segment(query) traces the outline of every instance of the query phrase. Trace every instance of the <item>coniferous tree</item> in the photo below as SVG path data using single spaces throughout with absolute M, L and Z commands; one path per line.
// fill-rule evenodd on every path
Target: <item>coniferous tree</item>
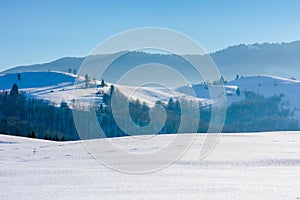
M 18 96 L 19 93 L 18 86 L 16 83 L 14 83 L 10 92 L 10 96 L 14 96 L 12 97 Z
M 88 87 L 89 86 L 89 82 L 90 80 L 88 74 L 85 74 L 85 86 Z
M 241 93 L 240 94 L 240 90 L 241 89 L 237 88 L 236 93 L 239 97 Z
M 105 86 L 105 83 L 103 79 L 102 78 L 100 86 L 103 87 Z
M 32 138 L 36 138 L 35 132 L 33 130 L 30 136 Z
M 110 95 L 111 97 L 114 91 L 114 85 L 111 85 L 110 88 Z

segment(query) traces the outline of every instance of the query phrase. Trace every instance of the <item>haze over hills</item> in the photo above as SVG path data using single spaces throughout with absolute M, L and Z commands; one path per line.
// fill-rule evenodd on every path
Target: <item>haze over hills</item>
M 265 74 L 289 78 L 291 77 L 300 78 L 300 40 L 287 43 L 269 43 L 257 44 L 259 43 L 248 45 L 242 44 L 230 47 L 210 54 L 212 58 L 218 67 L 222 75 L 228 80 L 232 80 L 237 74 L 246 76 L 247 75 L 263 75 Z M 142 52 L 129 52 L 112 64 L 112 69 L 110 73 L 108 73 L 106 79 L 110 82 L 114 82 L 119 75 L 133 66 L 148 63 L 159 63 L 171 66 L 181 71 L 184 70 L 187 76 L 195 83 L 199 83 L 199 77 L 195 77 L 192 69 L 189 63 L 179 56 L 167 54 L 153 54 Z M 78 58 L 74 57 L 66 57 L 47 63 L 24 66 L 18 66 L 4 71 L 1 73 L 10 73 L 34 71 L 62 71 L 67 72 L 69 69 L 73 71 L 78 70 L 85 57 Z M 99 55 L 95 58 L 100 63 L 102 63 L 108 55 Z M 187 55 L 193 57 L 198 55 Z

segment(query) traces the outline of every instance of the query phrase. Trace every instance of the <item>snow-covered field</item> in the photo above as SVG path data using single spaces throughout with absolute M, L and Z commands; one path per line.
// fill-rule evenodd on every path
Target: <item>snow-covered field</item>
M 300 199 L 300 132 L 268 132 L 262 133 L 226 134 L 222 135 L 217 145 L 210 155 L 203 160 L 197 161 L 198 154 L 205 137 L 204 135 L 198 135 L 196 141 L 182 158 L 163 170 L 148 174 L 127 174 L 115 171 L 102 165 L 87 152 L 82 142 L 78 141 L 72 142 L 57 142 L 0 135 L 0 188 L 1 194 L 0 199 L 6 200 L 15 199 L 139 199 Z M 134 137 L 103 139 L 121 143 Z M 130 145 L 126 148 L 147 152 L 151 147 L 146 146 L 141 149 Z M 164 140 L 168 140 L 171 135 L 157 136 Z M 104 146 L 99 146 L 99 151 L 110 151 Z M 192 137 L 192 133 L 179 137 Z M 135 143 L 125 142 L 129 144 Z

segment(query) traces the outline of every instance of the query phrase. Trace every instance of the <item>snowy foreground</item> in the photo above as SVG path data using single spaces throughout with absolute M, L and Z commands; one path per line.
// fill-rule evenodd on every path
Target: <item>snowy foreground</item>
M 170 166 L 157 172 L 145 174 L 128 174 L 119 172 L 102 165 L 87 152 L 82 142 L 56 142 L 0 135 L 0 185 L 1 199 L 102 199 L 300 199 L 300 132 L 275 132 L 271 133 L 226 134 L 222 135 L 218 143 L 211 154 L 202 161 L 195 162 L 204 138 L 203 136 L 192 145 L 187 154 Z M 146 152 L 150 149 L 131 146 L 127 148 L 142 152 Z M 113 142 L 122 144 L 131 138 L 115 138 Z M 163 140 L 168 140 L 169 135 L 159 136 Z M 186 135 L 182 137 L 190 137 L 193 135 Z M 108 150 L 99 148 L 104 152 Z

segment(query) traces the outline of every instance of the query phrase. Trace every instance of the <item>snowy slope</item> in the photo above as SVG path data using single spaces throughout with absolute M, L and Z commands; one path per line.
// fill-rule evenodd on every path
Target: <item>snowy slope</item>
M 295 106 L 300 103 L 297 102 L 300 96 L 300 81 L 296 80 L 282 78 L 278 77 L 270 76 L 251 76 L 235 80 L 228 83 L 225 85 L 232 85 L 237 86 L 240 88 L 241 92 L 246 91 L 251 91 L 259 93 L 265 96 L 266 97 L 283 94 L 285 98 L 285 100 L 289 100 L 291 105 L 291 106 Z M 240 100 L 239 98 L 229 98 L 230 102 Z
M 149 174 L 126 174 L 115 171 L 102 165 L 88 154 L 81 142 L 56 142 L 0 135 L 0 187 L 1 199 L 9 200 L 50 199 L 62 199 L 66 200 L 83 199 L 131 199 L 225 199 L 299 199 L 300 177 L 300 132 L 274 132 L 272 133 L 230 134 L 223 134 L 213 152 L 204 161 L 197 161 L 199 150 L 204 140 L 204 135 L 199 134 L 197 139 L 185 156 L 164 170 Z M 145 146 L 141 149 L 132 142 L 133 137 L 113 138 L 115 144 L 128 144 L 125 148 L 145 152 L 152 151 L 152 146 Z M 99 146 L 99 152 L 107 153 L 112 151 L 104 146 Z M 172 135 L 159 135 L 162 141 L 171 139 Z M 143 139 L 135 140 L 140 143 L 146 140 L 144 136 Z M 179 137 L 191 137 L 192 135 L 182 135 Z M 118 155 L 114 154 L 113 159 L 117 159 Z M 102 139 L 107 142 L 112 139 Z
M 10 89 L 14 82 L 18 84 L 19 88 L 27 94 L 41 99 L 45 99 L 50 101 L 57 105 L 59 105 L 62 101 L 66 101 L 70 105 L 73 99 L 79 100 L 80 103 L 87 104 L 91 104 L 98 99 L 95 94 L 100 88 L 85 88 L 84 78 L 80 77 L 79 80 L 76 75 L 60 72 L 25 72 L 21 74 L 21 80 L 17 80 L 17 73 L 9 74 L 0 74 L 0 90 Z M 227 104 L 228 106 L 233 102 L 239 101 L 244 98 L 244 91 L 253 91 L 261 94 L 266 97 L 283 94 L 284 96 L 283 100 L 289 102 L 289 109 L 294 112 L 294 117 L 300 119 L 300 105 L 299 101 L 300 97 L 300 81 L 270 76 L 250 76 L 231 81 L 225 84 L 225 88 Z M 139 98 L 140 100 L 152 105 L 158 100 L 167 102 L 170 97 L 182 97 L 189 100 L 200 101 L 204 103 L 209 103 L 210 97 L 207 87 L 203 84 L 197 84 L 199 85 L 187 86 L 171 89 L 156 87 L 142 87 L 138 88 L 134 87 L 117 85 L 116 87 L 122 92 L 130 98 L 135 99 Z M 237 95 L 236 91 L 238 87 L 240 89 L 241 95 Z M 75 79 L 78 84 L 74 87 Z M 106 92 L 109 88 L 105 88 Z M 195 99 L 193 92 L 196 95 Z
M 281 77 L 267 76 L 249 76 L 251 77 L 246 77 L 242 79 L 234 80 L 226 85 L 233 85 L 239 87 L 242 94 L 240 97 L 236 95 L 227 97 L 228 104 L 238 101 L 245 96 L 243 96 L 243 91 L 252 91 L 268 97 L 275 95 L 283 95 L 283 101 L 288 103 L 288 108 L 292 111 L 294 111 L 294 117 L 300 119 L 300 101 L 299 103 L 300 95 L 300 81 L 296 80 L 280 78 Z
M 118 85 L 117 87 L 122 93 L 127 95 L 130 98 L 134 99 L 138 99 L 145 102 L 149 105 L 151 106 L 157 101 L 165 102 L 166 103 L 171 98 L 177 97 L 178 98 L 183 98 L 187 100 L 191 100 L 200 102 L 200 101 L 204 103 L 209 101 L 209 98 L 204 97 L 206 98 L 200 97 L 196 98 L 196 96 L 192 94 L 188 95 L 187 94 L 182 92 L 176 88 L 172 88 L 154 87 L 136 87 L 124 86 Z
M 59 72 L 25 72 L 20 74 L 21 76 L 21 80 L 18 80 L 18 75 L 17 73 L 9 74 L 0 74 L 0 81 L 1 79 L 0 89 L 4 89 L 11 88 L 13 83 L 17 83 L 20 89 L 21 88 L 29 89 L 34 88 L 39 88 L 55 86 L 61 86 L 61 87 L 73 84 L 76 77 L 75 75 Z
M 83 102 L 93 103 L 95 98 L 95 92 L 96 92 L 94 88 L 85 88 L 84 79 L 81 77 L 77 78 L 77 76 L 72 74 L 60 72 L 22 72 L 21 75 L 21 80 L 18 80 L 17 73 L 7 74 L 0 74 L 0 90 L 7 90 L 11 89 L 12 85 L 16 83 L 21 91 L 25 92 L 25 94 L 36 98 L 48 100 L 49 101 L 58 106 L 62 101 L 68 102 L 66 103 L 71 104 L 72 99 L 79 99 Z M 77 79 L 76 87 L 73 85 Z M 73 91 L 76 90 L 76 93 Z
M 22 72 L 21 75 L 21 80 L 18 79 L 17 73 L 7 74 L 0 74 L 0 90 L 9 90 L 15 82 L 18 84 L 20 90 L 24 91 L 28 95 L 38 98 L 48 100 L 57 105 L 64 101 L 71 105 L 72 99 L 79 100 L 80 103 L 86 104 L 92 104 L 98 97 L 95 95 L 97 91 L 102 90 L 108 90 L 108 87 L 103 89 L 99 88 L 86 88 L 85 85 L 84 78 L 79 76 L 79 80 L 75 75 L 67 73 L 59 72 Z M 152 105 L 158 100 L 166 102 L 168 101 L 170 97 L 182 97 L 184 96 L 189 99 L 196 99 L 188 96 L 182 93 L 176 92 L 176 90 L 170 90 L 165 88 L 151 87 L 144 87 L 140 88 L 125 86 L 117 85 L 115 87 L 128 97 L 134 99 L 139 99 L 147 104 Z M 200 98 L 196 100 L 201 100 L 206 101 Z M 76 86 L 74 86 L 75 80 L 76 82 Z M 97 85 L 101 82 L 97 81 Z
M 299 103 L 300 95 L 300 81 L 271 76 L 250 76 L 231 81 L 225 84 L 226 100 L 228 106 L 235 102 L 242 100 L 245 97 L 244 94 L 245 91 L 252 91 L 260 94 L 266 97 L 269 97 L 275 95 L 284 95 L 283 100 L 284 102 L 288 102 L 288 108 L 292 111 L 294 111 L 294 117 L 300 119 L 300 101 Z M 207 88 L 206 88 L 204 84 L 200 84 L 194 85 L 192 87 L 197 97 L 202 98 L 210 98 L 209 92 Z M 190 87 L 186 86 L 184 87 L 178 88 L 178 91 L 187 95 L 189 95 L 188 91 Z M 238 87 L 240 89 L 241 95 L 237 95 L 236 91 Z

